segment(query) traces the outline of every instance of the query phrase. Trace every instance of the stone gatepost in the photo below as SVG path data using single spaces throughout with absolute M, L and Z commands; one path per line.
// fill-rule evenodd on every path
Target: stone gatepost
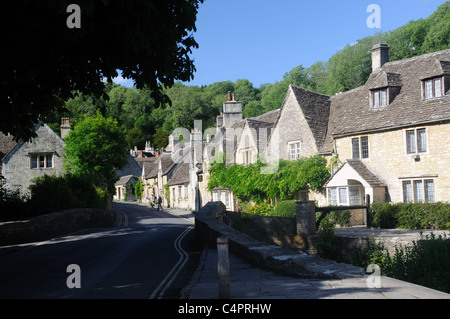
M 297 236 L 299 236 L 305 241 L 307 253 L 316 254 L 315 240 L 317 233 L 316 226 L 316 222 L 315 201 L 300 201 L 296 203 L 296 209 L 297 231 Z

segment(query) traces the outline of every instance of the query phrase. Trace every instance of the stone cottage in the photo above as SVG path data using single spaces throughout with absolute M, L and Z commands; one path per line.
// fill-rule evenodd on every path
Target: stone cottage
M 0 173 L 5 179 L 5 187 L 19 190 L 22 195 L 28 195 L 30 191 L 29 187 L 33 184 L 32 180 L 43 175 L 59 175 L 64 173 L 63 160 L 62 156 L 65 144 L 62 138 L 58 135 L 48 126 L 44 123 L 40 122 L 34 126 L 34 132 L 38 135 L 29 141 L 23 141 L 15 142 L 12 136 L 0 133 L 0 156 L 1 160 Z M 70 126 L 67 119 L 63 119 L 61 129 L 61 135 L 66 136 Z
M 365 194 L 371 195 L 371 202 L 429 202 L 450 201 L 450 194 L 450 49 L 399 61 L 389 62 L 389 47 L 383 43 L 372 48 L 373 68 L 372 73 L 364 86 L 329 98 L 331 103 L 327 137 L 321 152 L 339 159 L 343 164 L 326 185 L 326 195 L 328 204 L 345 205 L 362 203 Z

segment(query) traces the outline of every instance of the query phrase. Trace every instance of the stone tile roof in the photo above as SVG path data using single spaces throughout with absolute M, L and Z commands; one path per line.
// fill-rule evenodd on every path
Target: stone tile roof
M 13 136 L 9 135 L 4 135 L 4 134 L 0 132 L 0 160 L 4 158 L 17 144 L 17 143 L 18 142 L 14 141 Z
M 157 160 L 150 162 L 143 162 L 143 170 L 144 178 L 148 179 L 155 178 L 158 176 L 159 161 Z
M 162 175 L 166 175 L 173 167 L 176 163 L 173 162 L 171 153 L 162 153 L 158 159 L 158 163 L 162 163 L 161 164 Z
M 126 186 L 132 179 L 136 180 L 136 178 L 132 175 L 128 175 L 126 176 L 122 176 L 115 184 L 115 186 Z
M 328 121 L 330 114 L 330 96 L 310 91 L 306 89 L 291 85 L 290 87 L 292 90 L 308 124 L 319 150 L 324 143 L 327 133 Z
M 259 116 L 250 118 L 247 120 L 252 120 L 257 121 L 270 123 L 275 124 L 280 114 L 281 109 L 275 109 L 277 110 L 273 110 Z
M 352 167 L 371 187 L 384 187 L 387 185 L 381 181 L 375 174 L 370 171 L 364 163 L 360 160 L 347 160 L 346 163 Z
M 450 49 L 399 61 L 386 63 L 378 72 L 371 74 L 365 85 L 344 93 L 338 94 L 331 97 L 331 101 L 327 137 L 321 152 L 331 152 L 333 148 L 333 136 L 345 136 L 361 134 L 369 132 L 418 125 L 433 122 L 450 120 L 450 97 L 448 93 L 442 97 L 424 100 L 422 96 L 422 85 L 421 80 L 435 76 L 446 75 L 446 82 L 450 82 Z M 397 87 L 397 92 L 390 98 L 389 106 L 375 110 L 370 108 L 370 89 L 382 87 Z M 450 85 L 446 84 L 448 90 Z
M 171 178 L 168 182 L 169 187 L 170 186 L 179 185 L 186 185 L 190 183 L 190 178 L 189 174 L 190 164 L 188 163 L 184 163 L 180 165 L 179 166 L 173 174 Z

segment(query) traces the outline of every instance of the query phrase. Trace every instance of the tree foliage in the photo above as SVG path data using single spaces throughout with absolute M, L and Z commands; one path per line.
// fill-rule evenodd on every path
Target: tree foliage
M 175 81 L 187 81 L 192 79 L 195 69 L 193 62 L 189 56 L 193 48 L 199 47 L 193 36 L 198 6 L 205 0 L 140 0 L 130 1 L 78 0 L 77 4 L 81 10 L 81 28 L 69 28 L 66 23 L 68 18 L 67 7 L 71 2 L 67 0 L 55 1 L 38 0 L 32 1 L 18 0 L 5 2 L 1 10 L 6 13 L 0 21 L 3 49 L 0 58 L 0 68 L 2 72 L 0 83 L 0 105 L 2 116 L 0 120 L 0 130 L 13 135 L 18 139 L 28 139 L 33 136 L 32 128 L 41 115 L 59 106 L 61 101 L 69 99 L 74 91 L 100 96 L 104 95 L 104 78 L 111 84 L 113 78 L 118 76 L 117 70 L 121 70 L 121 77 L 133 80 L 137 88 L 148 87 L 156 103 L 169 102 L 163 91 L 163 87 L 171 87 Z
M 326 160 L 320 156 L 307 157 L 294 161 L 279 160 L 278 169 L 274 174 L 262 174 L 261 169 L 265 164 L 259 161 L 255 164 L 244 166 L 236 164 L 231 166 L 226 166 L 225 161 L 217 159 L 211 166 L 208 188 L 210 190 L 216 187 L 230 188 L 236 197 L 244 201 L 249 201 L 262 202 L 266 200 L 288 200 L 293 199 L 296 191 L 305 189 L 320 190 L 325 182 L 331 176 L 326 166 Z
M 126 131 L 129 148 L 142 147 L 146 140 L 159 149 L 167 145 L 169 136 L 176 128 L 181 127 L 191 130 L 194 125 L 194 120 L 202 120 L 203 129 L 215 126 L 216 118 L 220 113 L 229 91 L 235 92 L 237 99 L 242 102 L 244 118 L 254 117 L 281 107 L 290 84 L 320 93 L 330 95 L 364 85 L 372 71 L 371 62 L 371 49 L 375 43 L 384 42 L 390 46 L 390 60 L 395 61 L 439 50 L 450 48 L 450 2 L 446 2 L 428 18 L 410 22 L 390 32 L 380 33 L 358 40 L 354 44 L 346 46 L 326 61 L 319 61 L 308 67 L 300 65 L 285 73 L 281 81 L 254 87 L 253 83 L 245 79 L 239 79 L 235 82 L 223 81 L 204 86 L 191 86 L 178 82 L 171 86 L 163 86 L 162 91 L 172 102 L 157 103 L 150 88 L 128 88 L 114 84 L 106 84 L 103 93 L 105 98 L 99 98 L 92 94 L 77 92 L 62 103 L 64 111 L 46 113 L 44 121 L 57 130 L 61 116 L 68 116 L 74 124 L 83 118 L 85 114 L 92 115 L 99 110 L 104 116 L 116 119 L 120 126 Z
M 86 175 L 90 176 L 93 180 L 95 184 L 107 190 L 110 194 L 115 190 L 114 185 L 118 178 L 115 173 L 114 169 L 123 167 L 126 163 L 126 157 L 128 150 L 124 132 L 118 125 L 117 121 L 103 117 L 99 112 L 93 116 L 86 116 L 82 121 L 78 123 L 65 139 L 66 145 L 64 149 L 64 158 L 66 171 L 72 174 L 81 176 Z

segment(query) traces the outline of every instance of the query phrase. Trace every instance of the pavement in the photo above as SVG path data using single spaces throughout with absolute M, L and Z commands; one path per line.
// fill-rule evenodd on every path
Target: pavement
M 379 277 L 380 288 L 376 288 L 377 281 L 369 276 L 353 277 L 338 279 L 317 279 L 299 278 L 284 275 L 268 270 L 258 268 L 244 261 L 238 257 L 230 254 L 230 299 L 450 299 L 450 295 L 445 293 L 383 276 Z M 198 267 L 189 283 L 181 292 L 181 299 L 219 299 L 218 289 L 217 251 L 213 249 L 204 249 Z
M 335 278 L 320 279 L 287 275 L 277 270 L 265 269 L 254 265 L 233 254 L 229 254 L 230 276 L 230 299 L 450 299 L 450 294 L 445 293 L 425 287 L 383 276 L 375 276 L 351 274 Z M 197 267 L 189 283 L 181 292 L 181 299 L 219 299 L 217 249 L 205 248 L 202 253 Z M 194 213 L 185 210 L 165 209 L 169 213 L 194 221 Z M 299 253 L 297 260 L 307 260 L 314 257 Z

